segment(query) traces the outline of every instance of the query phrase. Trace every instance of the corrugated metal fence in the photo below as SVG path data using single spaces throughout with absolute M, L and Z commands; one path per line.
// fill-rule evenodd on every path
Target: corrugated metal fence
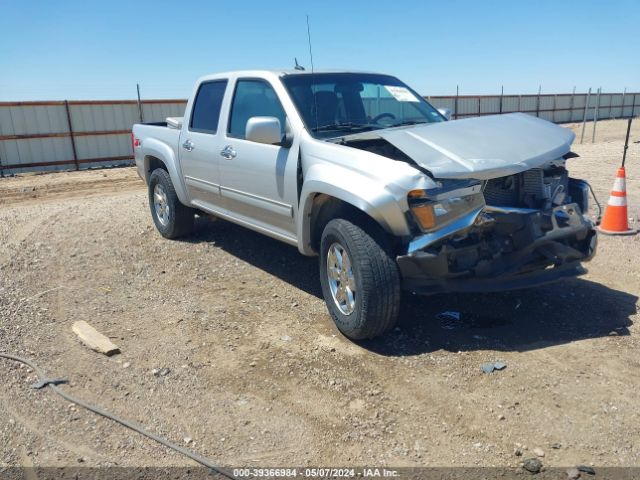
M 17 173 L 39 170 L 63 170 L 129 164 L 133 158 L 130 135 L 132 125 L 141 120 L 148 122 L 164 121 L 167 116 L 183 116 L 186 100 L 143 100 L 140 105 L 134 100 L 120 101 L 60 101 L 38 102 L 0 102 L 0 174 Z M 460 118 L 520 111 L 558 123 L 582 121 L 586 113 L 587 121 L 592 121 L 597 112 L 598 120 L 633 116 L 640 111 L 640 93 L 613 93 L 591 94 L 568 94 L 471 96 L 439 96 L 427 97 L 435 107 L 451 109 L 454 118 Z
M 186 100 L 145 100 L 139 106 L 137 100 L 127 101 L 54 101 L 32 102 L 0 102 L 0 170 L 4 173 L 16 173 L 39 170 L 62 170 L 114 165 L 130 164 L 132 160 L 131 129 L 133 124 L 140 121 L 151 122 L 163 121 L 167 116 L 183 116 Z
M 575 122 L 582 121 L 585 116 L 587 121 L 592 121 L 597 114 L 597 120 L 617 118 L 627 118 L 640 112 L 640 93 L 590 93 L 548 94 L 469 96 L 440 96 L 426 97 L 436 108 L 449 108 L 452 112 L 453 119 L 477 116 L 516 112 L 524 112 L 557 123 Z

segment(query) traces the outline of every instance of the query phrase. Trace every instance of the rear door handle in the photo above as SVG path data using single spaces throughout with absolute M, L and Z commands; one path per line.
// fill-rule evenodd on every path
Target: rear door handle
M 236 151 L 235 151 L 231 145 L 227 145 L 221 150 L 220 155 L 224 158 L 228 160 L 230 160 L 236 157 L 237 155 Z
M 183 148 L 188 151 L 192 151 L 195 147 L 194 143 L 189 139 L 182 144 L 182 146 Z

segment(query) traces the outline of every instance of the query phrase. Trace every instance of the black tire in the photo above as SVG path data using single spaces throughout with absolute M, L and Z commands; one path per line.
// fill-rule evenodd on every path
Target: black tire
M 176 193 L 168 172 L 163 169 L 157 169 L 152 172 L 149 183 L 148 194 L 151 213 L 155 226 L 162 236 L 169 239 L 173 239 L 187 235 L 192 231 L 194 222 L 194 209 L 187 207 L 181 203 Z M 154 203 L 154 196 L 156 185 L 159 185 L 166 198 L 166 216 L 160 218 Z
M 366 231 L 359 226 L 345 219 L 335 219 L 328 222 L 323 232 L 320 245 L 320 277 L 323 295 L 329 311 L 337 327 L 345 336 L 355 340 L 372 338 L 383 334 L 391 329 L 397 321 L 399 313 L 401 296 L 400 275 L 384 232 L 377 226 L 368 226 Z M 351 313 L 344 313 L 332 292 L 327 268 L 329 249 L 335 244 L 345 249 L 349 256 L 355 284 L 355 304 Z

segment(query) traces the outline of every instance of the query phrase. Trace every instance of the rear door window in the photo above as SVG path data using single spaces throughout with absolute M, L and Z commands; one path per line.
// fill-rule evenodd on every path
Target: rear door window
M 205 82 L 201 84 L 197 93 L 189 126 L 189 130 L 196 132 L 215 134 L 217 131 L 222 103 L 227 84 L 227 80 L 217 80 L 215 81 Z

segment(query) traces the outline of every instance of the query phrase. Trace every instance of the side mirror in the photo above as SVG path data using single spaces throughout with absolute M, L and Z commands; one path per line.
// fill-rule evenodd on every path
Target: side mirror
M 285 123 L 285 129 L 284 136 L 281 141 L 279 145 L 285 148 L 289 148 L 292 146 L 294 137 L 293 136 L 291 125 L 288 118 L 286 118 Z
M 438 112 L 446 118 L 446 120 L 450 120 L 452 115 L 452 113 L 451 109 L 447 108 L 438 108 Z
M 252 117 L 247 121 L 245 132 L 245 139 L 251 141 L 264 144 L 277 144 L 281 142 L 282 138 L 280 120 L 275 117 L 258 116 Z

